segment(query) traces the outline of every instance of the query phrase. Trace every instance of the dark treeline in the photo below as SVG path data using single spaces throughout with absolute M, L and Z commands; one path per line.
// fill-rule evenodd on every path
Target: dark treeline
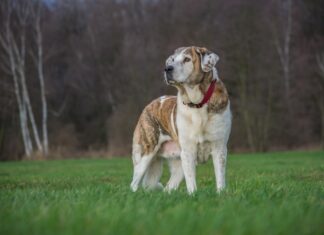
M 230 1 L 194 0 L 181 1 L 175 0 L 138 0 L 134 1 L 114 0 L 58 0 L 39 2 L 41 21 L 44 78 L 48 117 L 47 121 L 50 156 L 107 155 L 130 155 L 132 133 L 138 117 L 145 105 L 153 99 L 165 94 L 175 94 L 175 89 L 165 86 L 162 73 L 165 60 L 177 47 L 191 45 L 204 46 L 217 53 L 221 58 L 217 66 L 221 79 L 225 82 L 230 94 L 233 113 L 233 125 L 229 148 L 236 151 L 263 151 L 324 146 L 324 0 L 252 0 L 246 1 L 234 0 Z M 23 158 L 24 152 L 19 115 L 12 74 L 5 66 L 8 59 L 7 51 L 0 45 L 0 87 L 0 160 Z M 25 69 L 28 89 L 37 124 L 41 126 L 41 103 L 37 69 L 33 64 L 33 57 L 31 53 L 26 53 L 26 64 Z M 27 52 L 34 49 L 32 23 L 27 23 L 26 44 Z M 0 0 L 1 18 L 6 17 L 6 0 Z M 4 21 L 0 21 L 0 31 L 5 32 Z M 13 28 L 13 35 L 20 35 L 19 28 Z M 12 0 L 22 5 L 23 0 Z M 14 12 L 11 17 L 16 18 Z

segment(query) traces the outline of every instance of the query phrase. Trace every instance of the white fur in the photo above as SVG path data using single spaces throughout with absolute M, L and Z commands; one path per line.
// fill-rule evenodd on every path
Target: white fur
M 183 84 L 185 85 L 183 86 L 185 89 L 187 93 L 188 97 L 190 101 L 190 102 L 195 103 L 200 103 L 203 98 L 204 95 L 201 92 L 199 88 L 199 85 L 196 85 L 192 87 L 187 84 Z M 186 103 L 188 102 L 186 101 L 185 101 Z
M 174 111 L 175 107 L 173 107 L 170 118 L 172 130 L 174 133 L 178 133 L 176 131 L 174 120 Z
M 167 96 L 163 96 L 161 97 L 160 98 L 160 109 L 163 105 L 163 104 L 166 100 L 172 98 Z
M 132 149 L 132 156 L 133 164 L 135 165 L 139 163 L 142 157 L 141 154 L 141 145 L 137 144 L 133 144 Z
M 181 161 L 179 158 L 173 158 L 175 159 L 170 159 L 168 160 L 170 172 L 171 177 L 170 178 L 164 190 L 168 192 L 170 192 L 177 189 L 182 181 L 184 176 L 182 168 Z
M 154 158 L 147 169 L 144 176 L 142 184 L 145 189 L 153 190 L 154 189 L 163 189 L 163 186 L 159 181 L 162 175 L 163 164 L 161 158 Z
M 214 146 L 212 153 L 214 168 L 216 179 L 217 191 L 219 192 L 225 188 L 225 176 L 227 152 L 227 147 L 223 145 L 218 148 Z
M 210 54 L 201 55 L 201 65 L 202 69 L 204 72 L 208 72 L 212 70 L 218 61 L 219 59 L 218 55 L 217 55 L 214 53 L 208 53 Z
M 149 166 L 151 161 L 155 154 L 153 151 L 151 154 L 144 156 L 143 156 L 137 164 L 134 164 L 134 168 L 133 179 L 131 183 L 131 188 L 134 192 L 137 191 L 139 185 L 143 177 Z
M 184 54 L 185 48 L 181 50 L 176 54 L 169 57 L 166 62 L 166 66 L 171 65 L 174 67 L 173 76 L 174 80 L 181 83 L 184 82 L 193 71 L 194 67 L 193 63 L 191 62 L 184 63 L 183 60 L 184 62 L 185 57 L 189 57 L 190 59 L 192 58 L 188 55 L 186 55 Z
M 217 70 L 214 66 L 212 71 L 213 73 L 213 79 L 219 81 L 220 79 L 218 75 L 218 74 Z

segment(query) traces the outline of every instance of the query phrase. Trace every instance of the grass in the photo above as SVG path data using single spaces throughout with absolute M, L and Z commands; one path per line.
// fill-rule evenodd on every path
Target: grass
M 292 152 L 288 153 L 250 154 L 233 155 L 229 156 L 227 176 L 228 182 L 227 190 L 220 195 L 216 194 L 212 163 L 198 166 L 198 192 L 192 198 L 186 194 L 184 182 L 179 191 L 169 194 L 161 192 L 146 192 L 141 190 L 136 193 L 130 192 L 129 187 L 132 171 L 131 159 L 88 160 L 34 161 L 12 162 L 0 163 L 0 234 L 115 234 L 254 234 L 324 234 L 324 152 Z M 169 173 L 165 173 L 161 182 L 166 182 Z

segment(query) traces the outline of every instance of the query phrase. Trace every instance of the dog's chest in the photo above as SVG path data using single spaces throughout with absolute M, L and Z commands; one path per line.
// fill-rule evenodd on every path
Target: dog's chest
M 181 128 L 178 129 L 186 133 L 186 135 L 191 137 L 191 138 L 196 140 L 196 142 L 201 143 L 205 141 L 205 131 L 208 125 L 208 117 L 207 113 L 201 112 L 192 112 L 191 115 L 187 115 L 183 117 L 179 116 L 179 123 L 183 124 L 187 127 Z M 180 123 L 183 122 L 185 123 Z
M 187 139 L 188 138 L 196 143 L 213 142 L 222 137 L 224 131 L 225 117 L 221 114 L 208 114 L 206 109 L 195 109 L 191 110 L 184 110 L 179 112 L 177 118 L 177 125 L 179 133 L 180 138 L 182 137 Z
M 203 162 L 207 161 L 213 149 L 227 142 L 228 137 L 230 132 L 231 122 L 231 115 L 229 105 L 225 109 L 223 113 L 208 113 L 206 109 L 187 109 L 179 110 L 177 117 L 177 123 L 179 135 L 179 139 L 181 147 L 184 147 L 184 145 L 189 145 L 196 144 L 197 148 L 197 162 Z

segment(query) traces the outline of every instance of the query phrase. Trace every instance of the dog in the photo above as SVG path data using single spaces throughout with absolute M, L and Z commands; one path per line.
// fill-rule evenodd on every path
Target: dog
M 225 86 L 219 78 L 215 66 L 219 58 L 216 54 L 203 47 L 190 46 L 178 48 L 166 61 L 164 76 L 165 82 L 178 90 L 177 96 L 163 96 L 153 101 L 145 107 L 138 121 L 133 135 L 132 156 L 134 171 L 131 186 L 132 191 L 137 191 L 140 185 L 147 189 L 163 188 L 163 184 L 159 183 L 162 172 L 163 159 L 167 159 L 170 171 L 170 178 L 165 187 L 165 191 L 170 192 L 177 189 L 184 177 L 188 193 L 192 194 L 197 190 L 196 179 L 196 164 L 207 161 L 210 156 L 212 157 L 216 179 L 216 190 L 220 193 L 225 187 L 225 174 L 227 154 L 227 144 L 231 130 L 232 116 L 231 116 L 229 96 Z

